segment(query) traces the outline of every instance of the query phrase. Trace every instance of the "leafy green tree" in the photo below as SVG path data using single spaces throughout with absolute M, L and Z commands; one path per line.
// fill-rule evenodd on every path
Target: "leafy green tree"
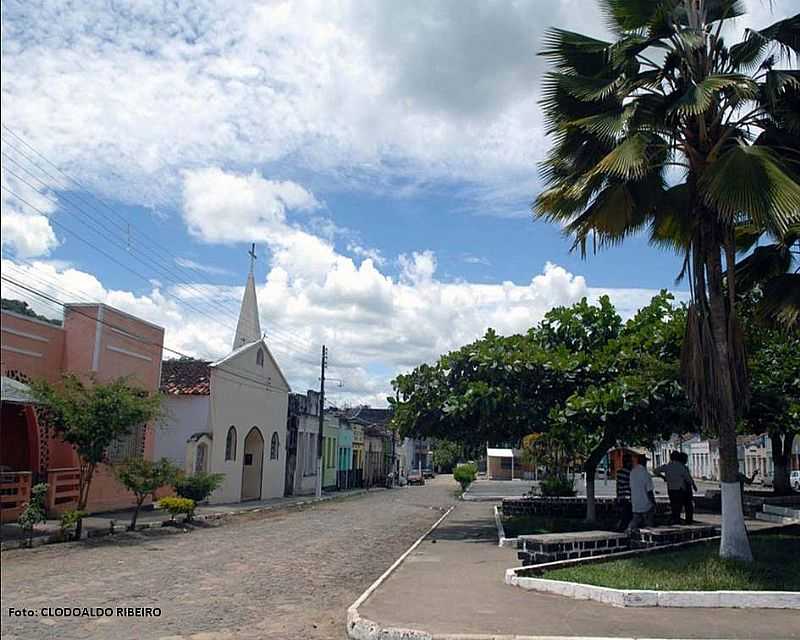
M 736 314 L 735 226 L 749 223 L 782 236 L 800 217 L 800 182 L 797 165 L 790 162 L 784 145 L 800 131 L 800 76 L 796 70 L 780 68 L 780 62 L 800 52 L 800 14 L 756 31 L 748 30 L 742 41 L 731 46 L 722 37 L 724 26 L 743 12 L 743 4 L 736 0 L 602 0 L 601 4 L 616 40 L 609 42 L 554 28 L 547 34 L 543 54 L 553 65 L 545 80 L 543 106 L 554 144 L 541 170 L 548 187 L 535 199 L 534 214 L 562 225 L 581 249 L 617 244 L 647 228 L 653 241 L 676 246 L 682 251 L 693 301 L 689 309 L 682 362 L 687 394 L 706 431 L 719 433 L 723 510 L 720 556 L 752 560 L 739 497 L 736 422 L 746 409 L 750 397 L 742 333 Z
M 450 472 L 458 461 L 461 455 L 461 447 L 456 443 L 449 440 L 441 439 L 435 439 L 433 443 L 433 463 L 441 472 Z
M 128 529 L 134 531 L 141 507 L 149 495 L 155 500 L 155 492 L 163 486 L 172 484 L 180 471 L 178 467 L 165 458 L 155 461 L 148 460 L 142 457 L 130 458 L 114 469 L 116 477 L 135 497 L 135 509 Z
M 121 378 L 109 383 L 90 382 L 86 384 L 73 374 L 65 374 L 58 386 L 42 380 L 36 381 L 30 386 L 36 399 L 46 407 L 49 425 L 60 439 L 73 446 L 79 457 L 79 495 L 77 511 L 85 511 L 92 479 L 99 465 L 107 461 L 107 449 L 118 440 L 130 434 L 134 427 L 151 421 L 160 414 L 160 397 L 156 394 L 150 394 L 129 384 L 128 380 Z M 76 536 L 80 538 L 82 522 L 79 518 L 76 529 Z
M 679 380 L 679 358 L 686 316 L 683 308 L 673 309 L 671 296 L 663 291 L 623 326 L 618 335 L 593 353 L 592 364 L 597 376 L 593 383 L 570 396 L 562 406 L 552 410 L 550 437 L 563 442 L 581 453 L 586 480 L 587 504 L 587 521 L 596 520 L 594 479 L 598 465 L 611 446 L 647 445 L 676 431 L 680 432 L 694 426 L 694 420 Z
M 752 399 L 744 420 L 744 426 L 748 432 L 756 434 L 767 433 L 771 440 L 774 471 L 773 483 L 774 491 L 780 495 L 792 493 L 789 478 L 792 446 L 795 438 L 800 436 L 800 329 L 784 330 L 763 322 L 763 317 L 759 311 L 761 299 L 757 293 L 744 303 L 746 309 L 752 309 L 751 313 L 745 314 L 745 328 L 751 377 Z

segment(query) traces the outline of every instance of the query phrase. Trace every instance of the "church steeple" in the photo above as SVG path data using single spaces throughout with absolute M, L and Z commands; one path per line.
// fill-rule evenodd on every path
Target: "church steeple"
M 261 332 L 254 276 L 254 263 L 256 258 L 255 251 L 255 244 L 253 244 L 249 253 L 251 260 L 249 272 L 242 302 L 233 345 L 234 350 L 244 345 L 261 339 L 262 335 Z

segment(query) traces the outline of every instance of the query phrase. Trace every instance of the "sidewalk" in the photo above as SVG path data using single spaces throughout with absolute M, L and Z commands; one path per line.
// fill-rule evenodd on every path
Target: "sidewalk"
M 461 502 L 448 517 L 358 609 L 359 615 L 383 628 L 391 627 L 423 631 L 434 636 L 460 637 L 469 634 L 488 636 L 494 634 L 539 636 L 680 638 L 781 639 L 800 638 L 800 623 L 797 611 L 779 610 L 697 609 L 618 608 L 591 601 L 579 601 L 560 596 L 530 592 L 504 584 L 504 570 L 519 565 L 515 549 L 498 547 L 491 503 Z
M 194 520 L 200 522 L 218 519 L 235 514 L 299 507 L 318 502 L 355 496 L 366 493 L 367 489 L 356 489 L 347 491 L 325 492 L 319 500 L 313 495 L 284 497 L 265 500 L 207 505 L 199 505 L 195 511 Z M 113 526 L 114 533 L 122 533 L 127 529 L 133 514 L 133 510 L 117 511 L 93 514 L 83 519 L 83 531 L 86 538 L 110 534 Z M 137 529 L 159 528 L 165 522 L 170 520 L 169 513 L 149 506 L 142 508 L 137 519 Z M 51 518 L 45 524 L 37 525 L 33 542 L 34 546 L 59 541 L 60 531 L 60 520 Z M 16 523 L 7 523 L 0 526 L 0 539 L 2 543 L 2 550 L 18 547 L 25 536 L 21 528 Z

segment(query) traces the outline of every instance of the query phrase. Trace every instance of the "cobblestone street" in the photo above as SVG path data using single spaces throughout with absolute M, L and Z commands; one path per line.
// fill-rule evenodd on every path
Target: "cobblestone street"
M 344 639 L 346 607 L 454 502 L 452 477 L 442 476 L 421 487 L 372 492 L 367 495 L 320 504 L 300 510 L 237 516 L 221 526 L 185 533 L 126 536 L 2 553 L 2 636 L 4 640 L 111 638 L 115 640 L 159 638 L 210 640 L 233 638 Z M 160 607 L 161 617 L 62 618 L 41 616 L 9 618 L 9 607 L 39 611 L 44 607 Z

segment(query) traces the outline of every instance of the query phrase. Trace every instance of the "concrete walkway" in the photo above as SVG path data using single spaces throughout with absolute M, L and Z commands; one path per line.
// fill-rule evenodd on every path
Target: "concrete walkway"
M 518 565 L 515 549 L 498 548 L 491 502 L 461 502 L 450 515 L 359 608 L 359 615 L 382 626 L 413 629 L 456 638 L 465 634 L 600 637 L 775 639 L 800 638 L 800 616 L 797 611 L 775 610 L 699 609 L 617 608 L 591 601 L 579 601 L 555 595 L 533 593 L 505 585 L 503 581 L 505 569 Z
M 199 505 L 195 512 L 195 521 L 212 520 L 235 514 L 296 507 L 319 501 L 314 495 L 276 498 L 265 500 L 207 505 Z M 112 527 L 118 533 L 126 530 L 132 518 L 133 510 L 117 511 L 93 514 L 83 520 L 84 535 L 91 537 L 111 533 Z M 142 508 L 137 519 L 137 529 L 159 527 L 165 522 L 170 520 L 169 513 L 149 505 Z M 0 526 L 0 537 L 3 549 L 15 547 L 17 542 L 23 540 L 25 536 L 21 528 L 15 522 Z M 34 536 L 34 543 L 48 541 L 60 533 L 60 520 L 51 519 L 37 527 Z M 359 495 L 367 492 L 363 488 L 348 491 L 328 492 L 323 493 L 322 501 Z

